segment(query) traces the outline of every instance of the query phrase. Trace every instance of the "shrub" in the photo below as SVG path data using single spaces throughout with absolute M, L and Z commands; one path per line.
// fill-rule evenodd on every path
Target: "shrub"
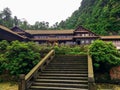
M 105 42 L 100 40 L 96 40 L 95 42 L 90 45 L 89 49 L 89 53 L 92 57 L 95 71 L 108 72 L 109 72 L 110 68 L 114 66 L 120 65 L 120 54 L 113 44 L 111 42 L 107 43 L 109 42 Z
M 6 59 L 4 54 L 0 54 L 0 74 L 2 74 L 5 69 L 4 67 L 4 63 Z
M 4 70 L 5 70 L 3 64 L 4 66 L 5 59 L 6 61 L 5 54 L 6 50 L 9 45 L 9 44 L 6 40 L 2 40 L 1 42 L 0 40 L 0 74 L 2 74 Z
M 64 55 L 68 53 L 69 51 L 70 53 L 70 47 L 68 46 L 55 46 L 54 48 L 57 55 Z
M 4 53 L 6 51 L 7 47 L 8 45 L 9 47 L 9 45 L 8 41 L 4 40 L 3 39 L 0 43 L 0 53 Z
M 7 49 L 7 50 L 4 55 L 6 57 L 3 57 L 7 60 L 4 61 L 4 68 L 9 71 L 11 75 L 16 75 L 24 73 L 22 74 L 24 74 L 28 73 L 35 64 L 38 63 L 38 62 L 40 59 L 39 49 L 36 48 L 36 44 L 32 43 L 33 42 L 29 43 L 31 42 L 28 43 L 16 41 L 11 42 L 11 45 L 8 46 Z
M 83 48 L 83 46 L 76 46 L 72 47 L 67 45 L 65 46 L 55 46 L 54 48 L 57 55 L 77 55 L 86 54 L 87 52 L 87 48 Z

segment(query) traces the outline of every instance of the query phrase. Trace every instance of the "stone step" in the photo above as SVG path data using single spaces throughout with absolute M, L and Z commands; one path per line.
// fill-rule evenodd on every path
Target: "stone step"
M 89 72 L 85 71 L 42 71 L 42 73 L 53 73 L 56 74 L 54 73 L 63 74 L 87 74 Z
M 60 61 L 53 61 L 49 64 L 54 63 L 73 63 L 74 64 L 75 63 L 80 64 L 85 63 L 86 65 L 87 61 L 81 61 L 83 62 L 79 61 L 62 61 L 58 60 Z
M 73 84 L 71 83 L 78 84 L 88 84 L 88 80 L 66 80 L 62 79 L 64 80 L 58 79 L 36 79 L 35 82 L 43 83 L 47 83 L 45 82 L 50 83 L 66 83 L 69 84 L 67 83 Z
M 74 64 L 70 63 L 52 63 L 48 65 L 59 66 L 63 66 L 61 65 L 68 66 L 78 66 L 83 65 L 87 65 L 87 63 L 75 63 L 77 64 L 73 63 Z
M 87 90 L 89 89 L 79 88 L 73 88 L 61 87 L 55 87 L 43 86 L 31 86 L 29 90 L 38 90 L 42 89 L 43 90 Z
M 60 69 L 52 68 L 54 69 L 46 68 L 45 71 L 88 71 L 87 67 L 86 69 Z
M 83 64 L 87 64 L 87 62 L 76 62 L 78 61 L 70 62 L 65 62 L 63 61 L 59 62 L 61 61 L 54 62 L 56 61 L 49 63 L 51 64 L 59 64 L 57 65 L 61 64 L 65 64 L 72 65 L 76 65 L 81 64 L 79 65 Z
M 70 64 L 51 64 L 53 63 L 49 64 L 50 67 L 51 65 L 54 66 L 87 66 L 87 64 L 81 64 L 83 63 L 79 64 L 72 64 L 74 65 Z
M 42 71 L 59 71 L 59 72 L 64 71 L 68 71 L 68 72 L 70 71 L 73 72 L 71 71 L 76 72 L 80 72 L 84 71 L 88 72 L 88 70 L 86 69 L 57 69 L 53 68 L 55 69 L 46 69 Z
M 88 67 L 86 65 L 74 66 L 56 66 L 50 65 L 46 68 L 49 68 L 53 69 L 51 68 L 62 69 L 86 69 Z
M 57 56 L 54 58 L 58 59 L 62 59 L 60 58 L 67 59 L 65 58 L 74 59 L 79 59 L 77 58 L 82 59 L 86 59 L 88 57 L 84 56 L 69 56 L 71 55 L 67 56 L 66 55 L 64 56 Z
M 61 57 L 57 58 L 54 58 L 54 60 L 86 60 L 87 58 L 74 57 Z
M 88 77 L 88 74 L 55 74 L 51 73 L 53 74 L 45 73 L 41 73 L 38 75 L 43 76 L 59 76 L 57 77 L 63 76 L 76 77 Z
M 72 64 L 74 65 L 70 64 L 52 64 L 52 63 L 47 66 L 87 66 L 87 64 Z
M 44 79 L 62 79 L 67 80 L 65 79 L 70 80 L 88 80 L 88 77 L 81 77 L 83 76 L 79 77 L 74 77 L 70 76 L 72 77 L 66 76 L 58 76 L 60 77 L 56 76 L 38 76 L 38 79 L 41 79 L 39 78 Z
M 80 61 L 87 61 L 87 59 L 85 58 L 69 58 L 71 57 L 67 58 L 63 57 L 65 58 L 56 58 L 53 60 L 61 60 L 68 61 L 66 60 L 71 61 L 75 61 L 73 60 Z
M 75 58 L 71 57 L 61 57 L 57 58 L 54 58 L 54 60 L 87 60 L 87 58 L 73 57 Z
M 63 87 L 76 88 L 86 88 L 87 90 L 88 86 L 87 84 L 77 84 L 71 83 L 73 84 L 61 83 L 43 83 L 35 82 L 31 85 L 36 86 L 47 86 L 54 87 L 52 86 L 57 87 Z
M 71 69 L 87 69 L 87 67 L 46 67 L 47 70 L 48 68 L 51 69 L 62 69 L 60 70 L 65 69 L 67 70 L 68 68 L 68 70 Z
M 87 59 L 81 59 L 83 60 L 79 59 L 55 59 L 52 61 L 76 61 L 83 62 L 87 62 Z
M 83 65 L 79 66 L 50 66 L 46 67 L 49 68 L 53 69 L 51 68 L 55 69 L 53 68 L 60 69 L 58 68 L 63 69 L 87 69 L 89 67 L 85 66 L 81 66 Z

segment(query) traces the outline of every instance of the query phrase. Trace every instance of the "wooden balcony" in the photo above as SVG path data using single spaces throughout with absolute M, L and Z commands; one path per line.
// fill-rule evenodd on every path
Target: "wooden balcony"
M 70 41 L 74 39 L 71 38 L 34 38 L 31 40 L 38 41 L 64 41 L 62 40 L 66 41 Z
M 95 39 L 100 37 L 98 36 L 73 36 L 73 38 L 78 39 L 76 38 L 81 39 L 92 38 L 96 38 Z

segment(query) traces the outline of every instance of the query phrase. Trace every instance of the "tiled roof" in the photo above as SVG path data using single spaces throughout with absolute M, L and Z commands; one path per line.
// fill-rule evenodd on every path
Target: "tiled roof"
M 27 34 L 32 35 L 29 33 L 25 32 L 25 30 L 23 30 L 20 28 L 16 26 L 11 29 L 11 30 L 19 34 Z
M 1 25 L 0 24 L 0 29 L 4 30 L 8 32 L 18 36 L 22 38 L 27 38 L 25 37 L 24 37 L 18 34 L 7 28 Z
M 77 32 L 83 33 L 81 32 L 85 33 L 86 32 L 86 33 L 90 31 L 85 31 L 86 30 L 82 31 L 83 30 L 79 31 L 74 31 Z
M 120 39 L 120 36 L 100 36 L 102 40 L 103 39 Z
M 92 33 L 97 36 L 100 36 L 91 31 L 87 29 L 82 26 L 78 26 L 75 30 L 75 32 L 88 32 Z
M 75 30 L 24 30 L 27 32 L 31 34 L 73 34 L 73 31 Z

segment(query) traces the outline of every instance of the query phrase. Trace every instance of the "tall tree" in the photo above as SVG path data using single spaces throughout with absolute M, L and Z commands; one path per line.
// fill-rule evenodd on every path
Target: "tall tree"
M 15 26 L 18 26 L 19 21 L 17 17 L 18 16 L 14 16 L 14 22 Z
M 5 21 L 10 20 L 12 12 L 11 11 L 8 7 L 6 8 L 2 11 L 3 16 L 2 16 L 4 20 L 7 20 Z
M 10 9 L 9 8 L 5 8 L 2 12 L 1 10 L 0 16 L 1 20 L 0 18 L 0 24 L 1 24 L 9 28 L 13 27 L 13 20 L 11 14 L 12 16 L 12 13 Z

